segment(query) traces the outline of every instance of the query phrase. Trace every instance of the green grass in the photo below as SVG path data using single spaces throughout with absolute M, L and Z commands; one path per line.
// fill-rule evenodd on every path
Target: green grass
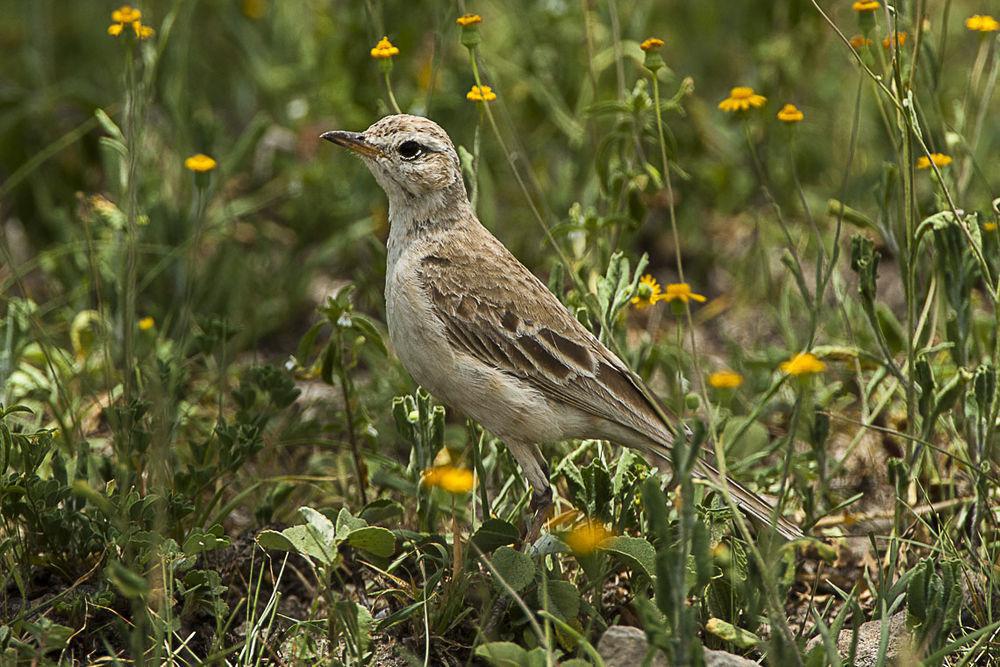
M 868 649 L 887 665 L 893 615 L 905 617 L 906 659 L 933 665 L 995 664 L 1000 645 L 996 603 L 1000 323 L 999 128 L 994 119 L 1000 33 L 968 31 L 964 20 L 989 8 L 974 0 L 908 1 L 861 16 L 847 2 L 608 2 L 356 3 L 158 0 L 138 5 L 153 37 L 109 36 L 112 4 L 0 1 L 0 346 L 0 664 L 592 664 L 607 626 L 634 625 L 675 664 L 700 664 L 703 648 L 726 650 L 774 665 L 849 665 Z M 461 148 L 468 187 L 482 221 L 691 426 L 666 476 L 656 474 L 638 455 L 601 440 L 546 444 L 557 518 L 533 550 L 520 543 L 532 491 L 500 441 L 415 387 L 388 347 L 384 331 L 385 200 L 364 167 L 317 138 L 326 129 L 360 130 L 395 107 L 439 121 Z M 734 478 L 774 498 L 812 537 L 787 545 L 734 512 L 723 490 L 687 475 L 697 448 L 712 448 Z M 632 304 L 644 273 L 665 284 L 686 282 L 708 302 Z M 444 464 L 477 472 L 474 488 L 455 495 L 426 482 L 426 471 Z M 767 100 L 760 108 L 728 114 L 717 107 L 735 86 L 750 86 Z M 823 371 L 792 376 L 781 365 L 802 351 L 816 355 Z M 401 50 L 391 61 L 373 61 L 368 52 L 384 34 Z M 713 388 L 707 376 L 730 368 L 743 378 L 738 388 Z M 197 152 L 216 159 L 215 169 L 196 175 L 183 162 Z M 475 83 L 492 86 L 496 101 L 473 103 L 465 95 Z M 650 35 L 665 39 L 661 64 L 639 46 Z M 803 122 L 786 124 L 775 116 L 787 102 L 803 110 Z M 474 29 L 455 25 L 466 10 L 484 16 Z M 952 162 L 918 169 L 931 153 L 947 154 Z M 867 620 L 877 627 L 874 646 L 857 632 Z M 897 30 L 908 38 L 886 49 L 881 40 Z M 847 41 L 864 32 L 873 42 L 856 50 Z

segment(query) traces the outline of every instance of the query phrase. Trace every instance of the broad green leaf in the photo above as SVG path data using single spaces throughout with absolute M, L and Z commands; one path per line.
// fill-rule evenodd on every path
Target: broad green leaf
M 367 522 L 363 519 L 355 517 L 346 508 L 342 508 L 337 516 L 336 523 L 336 529 L 335 533 L 337 541 L 342 541 L 346 539 L 349 534 L 353 531 L 367 526 Z
M 535 567 L 530 557 L 507 546 L 501 546 L 492 555 L 491 562 L 496 571 L 494 575 L 494 586 L 499 590 L 507 590 L 500 581 L 496 579 L 497 574 L 512 589 L 517 592 L 525 588 L 534 579 Z
M 635 572 L 641 573 L 650 581 L 654 581 L 656 569 L 656 551 L 650 542 L 644 538 L 625 536 L 616 536 L 604 541 L 599 548 L 612 554 L 621 560 Z
M 579 589 L 574 585 L 566 581 L 558 580 L 550 580 L 546 584 L 549 602 L 548 610 L 565 621 L 571 621 L 579 615 L 581 602 Z
M 387 558 L 392 555 L 395 550 L 395 538 L 392 532 L 385 528 L 376 526 L 367 526 L 350 532 L 346 541 L 353 547 L 383 558 Z
M 753 633 L 733 625 L 727 622 L 717 618 L 712 618 L 706 623 L 705 630 L 725 641 L 730 642 L 741 648 L 750 648 L 755 646 L 761 642 L 760 638 Z
M 516 644 L 511 642 L 491 642 L 477 647 L 475 651 L 476 656 L 483 659 L 490 665 L 494 667 L 521 667 L 527 663 L 527 651 L 523 648 Z
M 332 544 L 326 545 L 318 541 L 316 532 L 306 525 L 299 525 L 290 527 L 280 532 L 268 530 L 263 531 L 259 534 L 257 539 L 260 544 L 266 548 L 278 549 L 292 552 L 318 560 L 321 564 L 328 565 L 335 563 L 338 557 L 337 551 Z
M 369 503 L 360 513 L 360 518 L 364 520 L 369 524 L 373 524 L 381 522 L 387 522 L 402 517 L 404 510 L 400 503 L 388 498 L 381 498 Z
M 520 535 L 517 530 L 511 523 L 495 518 L 488 518 L 480 527 L 471 538 L 471 542 L 483 553 L 490 553 L 499 547 L 515 543 Z

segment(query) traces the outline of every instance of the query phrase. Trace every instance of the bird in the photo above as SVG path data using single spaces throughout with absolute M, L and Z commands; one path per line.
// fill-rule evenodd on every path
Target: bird
M 383 116 L 362 132 L 333 130 L 319 136 L 359 156 L 388 198 L 389 227 L 385 289 L 387 327 L 392 349 L 414 380 L 439 400 L 471 417 L 503 442 L 520 467 L 533 492 L 529 508 L 534 513 L 527 536 L 538 536 L 553 501 L 548 469 L 540 444 L 575 439 L 603 439 L 638 450 L 658 467 L 669 461 L 677 427 L 666 421 L 640 378 L 590 331 L 479 220 L 469 200 L 457 151 L 447 132 L 431 119 L 407 114 Z M 803 536 L 796 524 L 775 515 L 773 504 L 729 478 L 728 489 L 739 508 L 790 540 Z M 708 452 L 698 460 L 695 475 L 719 479 Z

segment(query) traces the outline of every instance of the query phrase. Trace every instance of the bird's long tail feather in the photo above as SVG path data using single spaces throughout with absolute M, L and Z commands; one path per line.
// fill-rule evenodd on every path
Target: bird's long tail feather
M 766 526 L 770 526 L 786 539 L 791 540 L 803 537 L 803 532 L 798 526 L 780 515 L 775 522 L 775 507 L 771 502 L 737 482 L 727 475 L 725 481 L 730 495 L 737 506 L 747 514 Z M 702 458 L 697 462 L 694 474 L 698 476 L 720 484 L 723 483 L 720 471 Z M 651 453 L 658 459 L 666 462 L 670 462 L 669 449 L 665 447 L 650 448 L 646 446 L 646 451 Z

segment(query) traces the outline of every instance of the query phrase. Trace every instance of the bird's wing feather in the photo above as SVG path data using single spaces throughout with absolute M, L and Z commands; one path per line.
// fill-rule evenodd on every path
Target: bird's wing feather
M 670 425 L 663 422 L 636 378 L 619 359 L 570 314 L 557 298 L 495 238 L 485 233 L 465 243 L 453 238 L 448 244 L 433 244 L 422 258 L 417 275 L 452 345 L 478 360 L 533 385 L 550 400 L 557 400 L 591 415 L 629 429 L 660 446 L 650 453 L 667 460 L 674 437 Z M 728 483 L 733 499 L 749 513 L 767 524 L 771 524 L 772 504 L 730 479 Z M 776 529 L 789 540 L 801 536 L 800 528 L 780 517 Z M 711 452 L 706 451 L 697 475 L 718 478 Z
M 586 413 L 633 430 L 655 443 L 667 446 L 673 441 L 670 425 L 663 423 L 628 368 L 574 317 L 558 299 L 497 240 L 490 235 L 484 249 L 480 236 L 474 255 L 464 243 L 434 244 L 421 260 L 418 276 L 452 344 L 482 362 L 519 378 L 541 391 L 546 397 L 563 402 Z

